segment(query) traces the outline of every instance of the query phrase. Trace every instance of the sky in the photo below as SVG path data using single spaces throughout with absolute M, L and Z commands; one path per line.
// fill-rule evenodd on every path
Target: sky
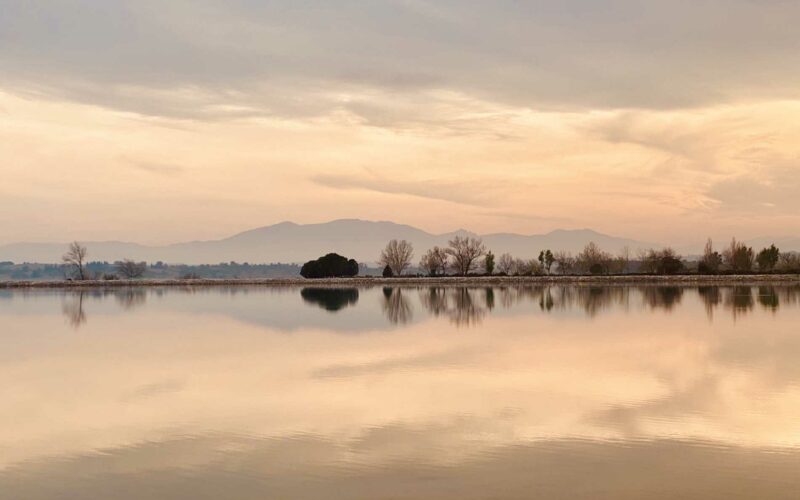
M 228 1 L 0 0 L 0 244 L 21 241 L 120 240 L 154 244 L 225 237 L 242 230 L 285 221 L 315 223 L 340 218 L 391 220 L 435 232 L 455 231 L 540 233 L 559 228 L 589 228 L 619 236 L 679 245 L 729 237 L 798 236 L 800 227 L 800 2 L 790 0 L 442 1 L 414 0 L 330 1 Z

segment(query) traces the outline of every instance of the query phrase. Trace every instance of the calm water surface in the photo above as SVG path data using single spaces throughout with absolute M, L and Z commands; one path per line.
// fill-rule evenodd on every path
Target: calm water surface
M 800 286 L 732 287 L 288 288 L 137 289 L 102 291 L 0 291 L 0 498 L 5 499 L 602 499 L 800 499 Z

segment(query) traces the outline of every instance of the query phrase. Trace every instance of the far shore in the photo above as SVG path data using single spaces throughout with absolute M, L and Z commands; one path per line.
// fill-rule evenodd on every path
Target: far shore
M 306 287 L 323 286 L 379 286 L 390 285 L 394 286 L 469 285 L 477 286 L 498 285 L 591 284 L 607 285 L 634 284 L 696 285 L 708 284 L 716 285 L 756 283 L 761 284 L 800 284 L 800 274 L 749 274 L 747 275 L 635 275 L 563 276 L 559 275 L 541 276 L 487 276 L 407 277 L 384 278 L 380 277 L 362 277 L 311 279 L 299 278 L 231 279 L 163 279 L 56 281 L 0 281 L 0 289 L 57 288 L 71 289 L 80 288 L 159 287 L 247 286 L 302 286 Z

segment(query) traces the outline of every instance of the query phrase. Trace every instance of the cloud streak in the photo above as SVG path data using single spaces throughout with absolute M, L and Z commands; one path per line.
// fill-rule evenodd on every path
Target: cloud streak
M 561 2 L 468 1 L 412 2 L 288 2 L 197 2 L 111 1 L 101 5 L 89 0 L 50 4 L 45 8 L 35 2 L 12 0 L 5 2 L 0 27 L 0 85 L 19 91 L 37 92 L 149 114 L 202 118 L 261 115 L 290 116 L 325 114 L 340 108 L 355 88 L 408 96 L 443 88 L 483 100 L 517 106 L 560 109 L 615 108 L 665 109 L 701 106 L 754 98 L 800 98 L 800 63 L 794 19 L 800 17 L 800 5 L 795 2 L 754 2 L 747 0 L 707 0 L 690 4 L 667 2 L 565 0 Z M 725 11 L 725 23 L 718 22 L 721 11 Z
M 354 175 L 323 174 L 312 177 L 311 181 L 319 185 L 335 189 L 346 190 L 360 189 L 385 194 L 412 196 L 453 203 L 484 207 L 492 204 L 493 196 L 485 190 L 477 189 L 472 183 L 463 183 L 434 180 L 406 181 L 400 181 L 372 174 Z

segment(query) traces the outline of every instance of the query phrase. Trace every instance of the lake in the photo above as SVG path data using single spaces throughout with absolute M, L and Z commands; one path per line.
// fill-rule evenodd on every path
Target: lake
M 316 288 L 235 287 L 0 291 L 0 499 L 613 499 L 798 499 L 800 489 L 800 285 L 777 286 L 695 287 L 631 286 Z

